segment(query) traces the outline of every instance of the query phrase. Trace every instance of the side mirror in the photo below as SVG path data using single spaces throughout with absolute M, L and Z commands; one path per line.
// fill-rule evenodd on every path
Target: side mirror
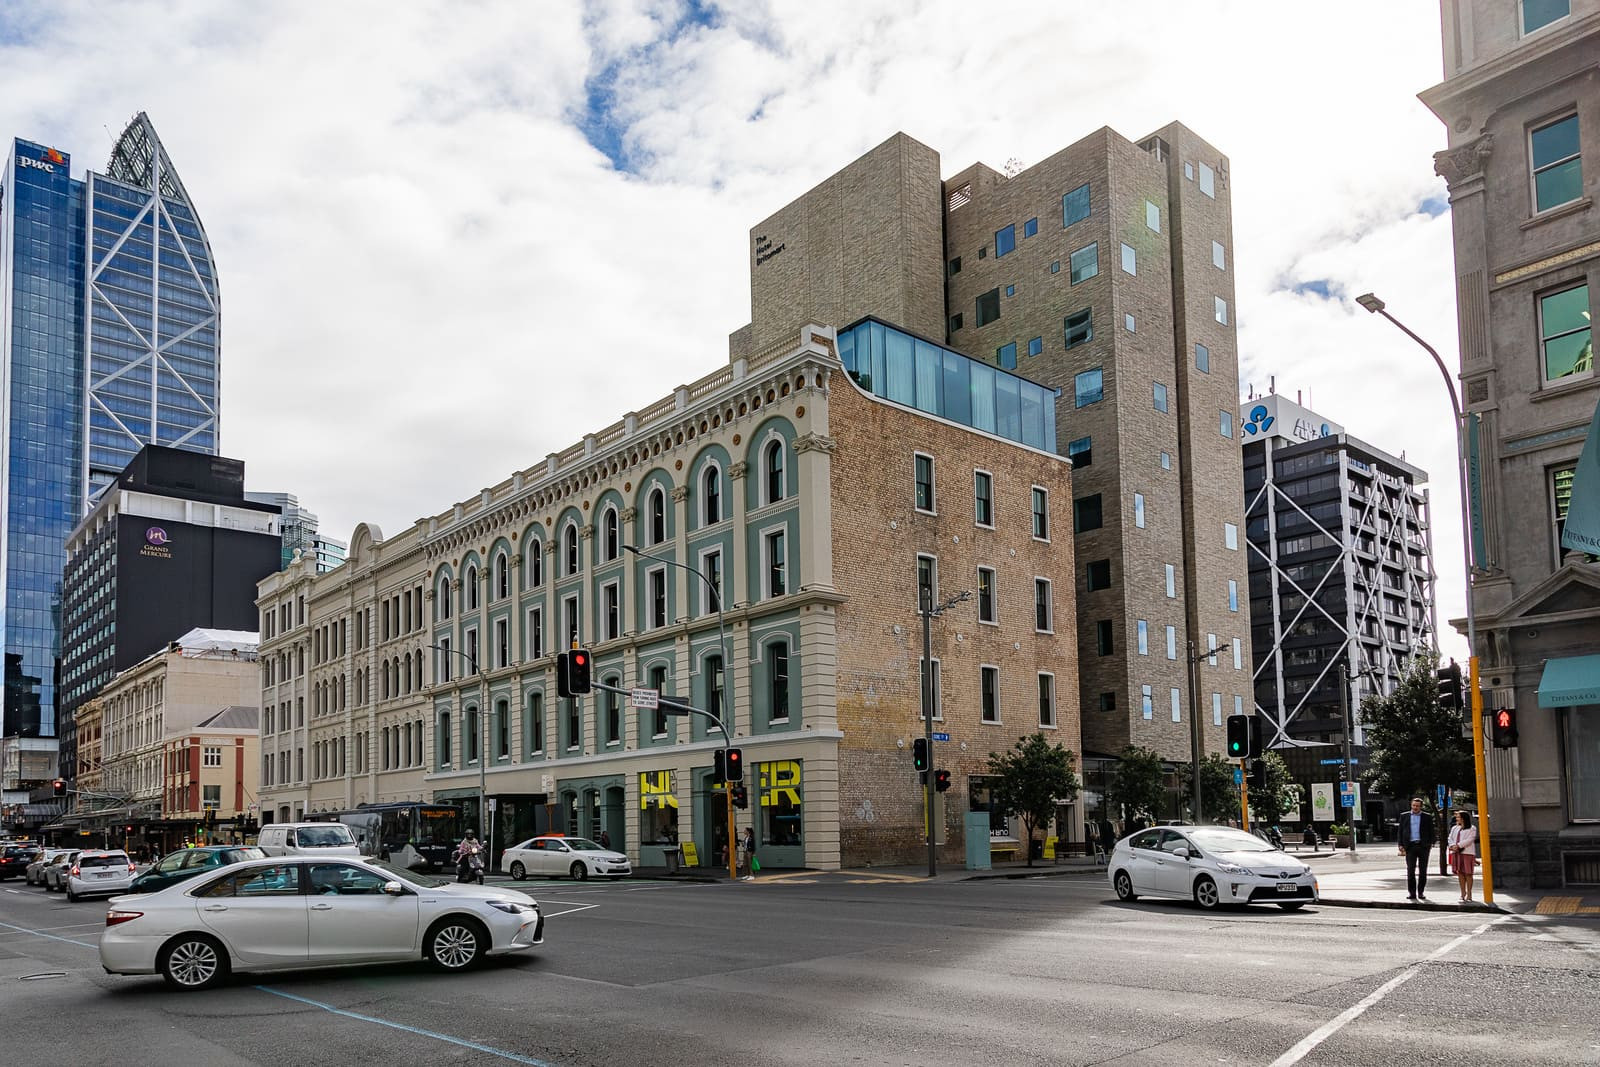
M 385 894 L 393 896 L 403 895 L 405 891 L 404 887 L 399 881 L 387 881 L 381 889 Z
M 1186 859 L 1190 857 L 1190 850 L 1185 847 L 1179 847 L 1174 849 L 1172 854 L 1177 858 L 1182 859 Z

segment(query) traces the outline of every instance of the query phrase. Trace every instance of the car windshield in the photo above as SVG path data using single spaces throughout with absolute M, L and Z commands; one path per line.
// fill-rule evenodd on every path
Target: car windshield
M 342 824 L 332 824 L 321 827 L 302 827 L 296 831 L 298 847 L 332 847 L 347 846 L 354 843 L 350 830 Z
M 228 853 L 229 861 L 234 862 L 242 862 L 247 860 L 262 859 L 266 858 L 266 854 L 258 847 L 250 846 L 246 847 L 235 848 Z
M 588 839 L 576 838 L 563 838 L 562 841 L 570 848 L 574 851 L 586 852 L 591 851 L 608 851 L 600 845 Z
M 426 876 L 413 871 L 406 870 L 381 860 L 366 858 L 365 863 L 384 872 L 405 883 L 422 888 L 439 888 L 453 884 L 451 880 Z
M 87 856 L 81 857 L 79 866 L 84 868 L 99 867 L 126 866 L 128 862 L 126 854 L 118 854 Z
M 1228 828 L 1198 828 L 1188 831 L 1188 835 L 1204 850 L 1220 852 L 1269 852 L 1276 851 L 1273 846 L 1249 833 Z

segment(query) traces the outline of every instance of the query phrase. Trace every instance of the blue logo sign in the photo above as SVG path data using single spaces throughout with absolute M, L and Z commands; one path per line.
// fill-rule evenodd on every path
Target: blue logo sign
M 1248 436 L 1266 432 L 1273 424 L 1275 420 L 1269 413 L 1268 408 L 1264 405 L 1256 405 L 1250 412 L 1249 419 L 1243 428 L 1244 434 Z

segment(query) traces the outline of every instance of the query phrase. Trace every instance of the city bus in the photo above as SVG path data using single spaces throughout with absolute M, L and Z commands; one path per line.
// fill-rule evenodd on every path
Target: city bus
M 339 821 L 350 827 L 362 853 L 416 871 L 435 871 L 452 867 L 451 856 L 460 839 L 462 812 L 457 805 L 415 802 L 366 803 L 355 809 L 307 816 L 318 821 Z

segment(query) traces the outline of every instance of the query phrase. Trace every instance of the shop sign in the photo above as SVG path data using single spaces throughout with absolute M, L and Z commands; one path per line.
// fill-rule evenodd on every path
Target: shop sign
M 639 773 L 640 797 L 641 810 L 655 807 L 676 809 L 679 805 L 674 788 L 672 771 L 667 770 L 652 772 L 643 772 Z

